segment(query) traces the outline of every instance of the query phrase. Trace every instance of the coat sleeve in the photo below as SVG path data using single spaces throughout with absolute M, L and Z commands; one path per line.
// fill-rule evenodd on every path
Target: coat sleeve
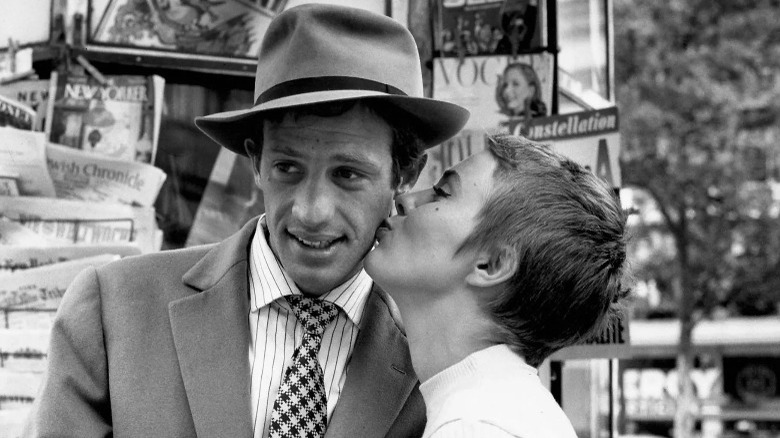
M 98 276 L 94 268 L 89 268 L 78 275 L 64 294 L 53 324 L 49 345 L 47 369 L 40 389 L 26 424 L 23 435 L 29 437 L 69 436 L 76 437 L 97 437 L 110 436 L 112 432 L 106 354 L 103 332 L 100 288 Z

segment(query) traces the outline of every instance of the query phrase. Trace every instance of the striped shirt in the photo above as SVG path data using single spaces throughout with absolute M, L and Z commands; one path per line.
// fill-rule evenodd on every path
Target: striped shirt
M 279 263 L 267 243 L 265 216 L 259 220 L 250 248 L 249 283 L 250 305 L 249 321 L 250 329 L 249 361 L 250 367 L 252 419 L 255 437 L 268 437 L 273 405 L 285 371 L 292 362 L 294 349 L 301 344 L 304 330 L 283 296 L 301 293 L 295 284 Z M 362 270 L 341 285 L 320 297 L 335 304 L 340 310 L 337 317 L 324 331 L 318 358 L 323 370 L 327 402 L 327 419 L 331 417 L 346 379 L 347 364 L 352 353 L 366 302 L 372 286 L 371 278 Z

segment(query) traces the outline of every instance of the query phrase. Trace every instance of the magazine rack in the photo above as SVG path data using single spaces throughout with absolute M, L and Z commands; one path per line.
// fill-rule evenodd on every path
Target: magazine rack
M 285 7 L 286 0 L 257 2 L 248 0 L 234 0 L 227 2 L 203 2 L 199 4 L 158 0 L 89 0 L 82 41 L 75 49 L 88 59 L 100 62 L 130 64 L 169 69 L 184 69 L 219 74 L 253 76 L 260 43 L 265 30 L 273 17 Z

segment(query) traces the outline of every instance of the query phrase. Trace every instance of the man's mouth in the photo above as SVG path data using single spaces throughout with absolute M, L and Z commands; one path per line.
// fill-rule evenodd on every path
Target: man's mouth
M 327 249 L 344 239 L 343 237 L 333 238 L 322 238 L 302 237 L 292 233 L 288 232 L 287 234 L 303 246 L 308 248 L 320 250 Z

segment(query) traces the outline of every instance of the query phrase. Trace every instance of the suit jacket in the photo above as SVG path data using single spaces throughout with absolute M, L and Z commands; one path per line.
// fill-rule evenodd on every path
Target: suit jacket
M 257 223 L 255 218 L 235 235 L 218 244 L 133 257 L 81 273 L 65 293 L 53 326 L 48 358 L 49 368 L 27 424 L 25 436 L 208 437 L 250 437 L 252 432 L 250 409 L 248 295 L 248 247 Z M 384 292 L 375 287 L 371 291 L 349 366 L 346 383 L 328 426 L 326 437 L 396 437 L 421 436 L 425 422 L 425 408 L 410 361 L 407 342 L 394 305 Z

